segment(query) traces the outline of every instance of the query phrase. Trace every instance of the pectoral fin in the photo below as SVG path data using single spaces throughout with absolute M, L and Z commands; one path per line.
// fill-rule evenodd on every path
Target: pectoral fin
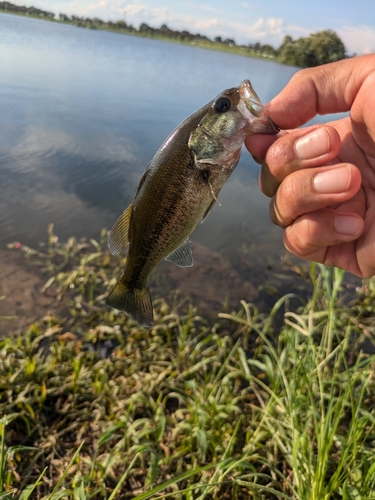
M 133 208 L 133 206 L 131 203 L 128 208 L 123 212 L 114 225 L 112 229 L 108 238 L 108 247 L 111 253 L 114 255 L 118 253 L 126 247 L 129 243 L 129 229 L 131 216 Z
M 206 219 L 208 216 L 214 205 L 216 200 L 214 199 L 213 199 L 210 204 L 206 211 L 201 220 L 201 223 L 203 223 Z
M 193 267 L 193 260 L 192 251 L 190 245 L 190 240 L 186 239 L 183 243 L 170 254 L 165 258 L 165 260 L 173 263 L 180 267 Z

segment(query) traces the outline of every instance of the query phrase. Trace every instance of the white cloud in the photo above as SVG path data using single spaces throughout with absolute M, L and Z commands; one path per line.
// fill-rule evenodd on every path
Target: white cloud
M 371 53 L 375 52 L 375 28 L 368 26 L 361 26 L 357 27 L 349 26 L 345 26 L 342 28 L 337 30 L 338 35 L 339 35 L 347 49 L 351 52 L 359 54 L 364 54 Z
M 258 3 L 254 2 L 241 2 L 241 6 L 245 8 L 253 10 L 258 10 L 259 12 L 260 7 Z
M 199 33 L 204 34 L 212 38 L 219 35 L 225 38 L 233 38 L 238 43 L 247 43 L 258 40 L 267 43 L 280 43 L 286 31 L 283 20 L 278 18 L 260 18 L 251 25 L 245 23 L 230 21 L 221 15 L 221 10 L 210 7 L 189 2 L 185 3 L 206 13 L 200 17 L 181 14 L 176 10 L 165 7 L 148 6 L 137 0 L 95 0 L 85 6 L 81 0 L 72 0 L 66 3 L 64 11 L 68 14 L 75 14 L 80 16 L 99 17 L 105 20 L 110 19 L 114 20 L 123 19 L 137 27 L 144 21 L 154 27 L 158 27 L 164 23 L 176 30 L 182 30 L 186 29 L 193 33 Z
M 223 10 L 210 6 L 196 3 L 190 2 L 184 2 L 184 5 L 194 9 L 198 9 L 203 11 L 208 12 L 223 13 Z
M 282 19 L 274 18 L 265 19 L 260 17 L 253 25 L 225 20 L 222 16 L 212 16 L 204 18 L 198 18 L 195 16 L 182 15 L 165 8 L 155 8 L 145 7 L 141 8 L 140 4 L 130 4 L 123 9 L 127 20 L 135 25 L 139 25 L 143 20 L 155 27 L 159 27 L 161 24 L 165 23 L 173 29 L 180 30 L 186 29 L 193 33 L 198 33 L 206 35 L 212 38 L 219 35 L 225 38 L 231 38 L 235 39 L 237 43 L 249 43 L 249 41 L 257 39 L 261 41 L 268 36 L 276 41 L 281 41 L 284 35 L 285 27 Z
M 257 22 L 253 26 L 249 27 L 249 36 L 254 37 L 260 37 L 262 38 L 268 35 L 282 35 L 285 30 L 285 26 L 283 20 L 279 18 L 271 18 L 265 19 L 260 17 Z
M 114 20 L 123 19 L 137 27 L 144 22 L 156 28 L 166 23 L 171 29 L 180 30 L 186 29 L 192 33 L 199 33 L 213 38 L 217 36 L 234 39 L 238 44 L 246 44 L 255 42 L 268 43 L 276 47 L 280 45 L 285 35 L 290 35 L 296 38 L 303 36 L 307 36 L 313 31 L 297 25 L 288 25 L 283 19 L 275 17 L 269 18 L 259 17 L 252 25 L 245 22 L 233 21 L 227 19 L 221 15 L 219 10 L 205 5 L 199 6 L 202 13 L 200 17 L 189 15 L 185 15 L 176 10 L 167 7 L 147 5 L 139 0 L 95 0 L 89 5 L 83 8 L 81 0 L 73 0 L 69 3 L 71 11 L 74 4 L 78 7 L 75 10 L 77 14 Z M 184 5 L 189 5 L 198 8 L 198 4 L 191 2 L 185 2 Z M 254 8 L 254 4 L 244 2 L 248 8 Z
M 88 7 L 82 9 L 82 0 L 73 0 L 69 3 L 77 7 L 81 6 L 81 15 L 88 15 L 116 19 L 122 18 L 136 26 L 143 22 L 145 22 L 156 28 L 165 23 L 173 29 L 180 30 L 186 29 L 193 33 L 201 33 L 213 38 L 220 35 L 224 38 L 233 38 L 237 43 L 246 44 L 250 42 L 260 41 L 262 43 L 269 43 L 277 47 L 282 41 L 285 35 L 289 34 L 294 38 L 305 36 L 320 29 L 308 29 L 302 26 L 287 24 L 283 19 L 275 17 L 271 18 L 260 17 L 251 25 L 245 22 L 236 22 L 223 18 L 218 9 L 193 2 L 186 2 L 185 5 L 194 5 L 195 9 L 200 7 L 201 12 L 207 12 L 201 17 L 186 15 L 180 13 L 167 7 L 147 5 L 140 0 L 94 0 Z M 343 40 L 349 52 L 355 52 L 359 54 L 373 52 L 375 51 L 375 29 L 368 26 L 355 27 L 351 26 L 346 26 L 336 31 Z M 250 2 L 242 2 L 243 6 L 251 9 L 255 8 L 255 4 Z
M 148 0 L 35 0 L 34 4 L 38 7 L 65 13 L 69 15 L 73 14 L 81 16 L 98 17 L 104 20 L 117 20 L 121 19 L 138 27 L 143 21 L 154 27 L 158 27 L 165 23 L 172 29 L 179 30 L 187 30 L 193 33 L 199 33 L 213 38 L 220 35 L 224 38 L 233 38 L 237 43 L 244 44 L 259 41 L 263 43 L 268 43 L 276 47 L 280 45 L 285 35 L 291 35 L 294 39 L 326 28 L 317 26 L 308 29 L 304 26 L 288 24 L 284 19 L 276 17 L 267 18 L 261 17 L 251 23 L 246 22 L 246 16 L 235 21 L 223 15 L 224 7 L 212 7 L 196 0 L 185 0 L 182 4 L 171 7 L 164 7 Z M 354 52 L 358 54 L 375 52 L 375 28 L 368 26 L 355 26 L 345 25 L 341 28 L 335 28 L 350 54 Z M 260 6 L 254 2 L 244 0 L 240 4 L 245 11 L 260 11 Z M 199 8 L 199 15 L 185 15 L 181 12 L 180 5 L 190 7 L 190 11 L 196 12 Z M 24 0 L 12 0 L 19 5 L 25 4 Z

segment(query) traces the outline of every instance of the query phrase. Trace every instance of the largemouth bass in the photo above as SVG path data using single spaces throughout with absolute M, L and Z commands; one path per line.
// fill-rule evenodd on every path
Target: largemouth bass
M 193 266 L 193 260 L 189 237 L 199 222 L 204 220 L 217 200 L 220 191 L 238 163 L 245 135 L 256 133 L 277 133 L 278 129 L 263 113 L 263 107 L 249 80 L 245 80 L 239 87 L 228 89 L 183 121 L 168 137 L 154 156 L 140 181 L 134 200 L 119 218 L 111 230 L 107 243 L 112 254 L 117 254 L 129 244 L 128 255 L 124 271 L 111 291 L 106 301 L 106 305 L 125 311 L 142 326 L 150 327 L 153 323 L 153 310 L 151 294 L 148 285 L 149 276 L 154 268 L 163 258 L 181 267 Z

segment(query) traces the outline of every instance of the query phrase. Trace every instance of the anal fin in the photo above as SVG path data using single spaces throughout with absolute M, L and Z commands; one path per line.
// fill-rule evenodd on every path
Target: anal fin
M 165 260 L 171 262 L 180 267 L 193 267 L 193 260 L 192 251 L 190 245 L 190 241 L 188 237 L 184 242 L 166 257 Z

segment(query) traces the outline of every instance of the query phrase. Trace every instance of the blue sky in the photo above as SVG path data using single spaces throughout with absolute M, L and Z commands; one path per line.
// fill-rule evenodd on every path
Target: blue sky
M 58 13 L 74 14 L 82 16 L 97 17 L 114 20 L 123 19 L 137 27 L 143 21 L 156 28 L 165 23 L 173 29 L 186 29 L 191 32 L 205 34 L 212 38 L 219 35 L 225 38 L 232 38 L 238 43 L 260 42 L 278 46 L 286 34 L 290 34 L 294 38 L 325 29 L 333 29 L 339 34 L 349 53 L 361 54 L 375 52 L 375 0 L 246 0 L 168 0 L 164 1 L 142 0 L 11 0 L 18 5 L 31 5 Z

